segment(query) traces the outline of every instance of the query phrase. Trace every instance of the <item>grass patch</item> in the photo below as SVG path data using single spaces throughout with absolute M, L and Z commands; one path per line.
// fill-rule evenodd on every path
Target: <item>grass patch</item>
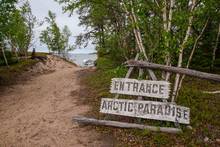
M 193 128 L 193 130 L 188 130 L 185 125 L 181 125 L 182 130 L 183 128 L 183 133 L 174 135 L 173 134 L 157 133 L 151 132 L 147 130 L 125 129 L 121 129 L 106 127 L 95 127 L 100 131 L 104 133 L 111 133 L 114 137 L 118 139 L 119 146 L 171 146 L 175 145 L 192 146 L 216 146 L 217 144 L 216 139 L 220 137 L 220 101 L 219 103 L 220 95 L 218 94 L 205 94 L 201 91 L 216 90 L 220 90 L 220 84 L 218 83 L 192 78 L 187 76 L 184 83 L 177 101 L 178 104 L 184 106 L 191 108 L 191 125 Z M 81 83 L 83 83 L 88 94 L 85 103 L 92 105 L 92 110 L 88 115 L 95 118 L 117 120 L 127 122 L 133 122 L 138 123 L 137 119 L 119 116 L 111 115 L 106 115 L 99 113 L 99 108 L 102 97 L 113 97 L 114 95 L 110 94 L 109 91 L 111 80 L 111 78 L 116 77 L 124 77 L 127 69 L 121 66 L 117 67 L 108 62 L 104 59 L 100 59 L 98 63 L 98 70 L 89 74 L 81 79 Z M 173 123 L 149 120 L 145 120 L 141 119 L 141 123 L 144 124 L 160 126 L 173 127 Z M 205 137 L 209 138 L 209 142 L 204 142 Z M 120 97 L 130 98 L 134 99 L 134 97 L 124 96 Z M 108 64 L 112 66 L 108 67 Z
M 15 77 L 16 77 L 23 72 L 27 70 L 27 68 L 37 63 L 37 62 L 38 61 L 29 59 L 27 60 L 22 60 L 12 65 L 11 64 L 9 68 L 4 66 L 5 67 L 0 67 L 0 85 L 9 85 L 14 83 Z
M 16 81 L 16 77 L 25 71 L 30 67 L 37 63 L 38 62 L 40 61 L 29 59 L 20 59 L 19 62 L 14 62 L 13 64 L 9 65 L 9 68 L 5 66 L 0 66 L 0 86 L 6 86 L 12 84 Z M 46 53 L 36 53 L 37 56 L 45 56 L 48 54 Z

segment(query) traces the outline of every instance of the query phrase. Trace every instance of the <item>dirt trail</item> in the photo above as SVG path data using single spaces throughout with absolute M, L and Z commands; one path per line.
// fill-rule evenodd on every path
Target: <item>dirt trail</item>
M 35 146 L 54 147 L 65 147 L 74 146 L 78 147 L 83 146 L 106 146 L 102 141 L 100 136 L 89 127 L 79 127 L 78 125 L 71 122 L 73 116 L 81 115 L 89 111 L 89 107 L 84 105 L 78 105 L 77 101 L 80 99 L 77 94 L 80 87 L 76 74 L 81 69 L 73 65 L 55 57 L 49 56 L 48 60 L 45 64 L 39 63 L 33 68 L 28 71 L 32 73 L 49 71 L 53 71 L 46 74 L 41 74 L 38 76 L 32 78 L 24 84 L 18 84 L 7 88 L 4 92 L 0 92 L 0 146 L 12 146 L 31 147 Z

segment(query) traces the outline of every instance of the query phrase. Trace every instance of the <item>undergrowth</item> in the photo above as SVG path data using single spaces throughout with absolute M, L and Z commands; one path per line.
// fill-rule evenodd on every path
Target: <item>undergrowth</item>
M 40 61 L 30 59 L 30 58 L 27 59 L 20 59 L 20 60 L 15 62 L 11 62 L 11 65 L 10 63 L 9 67 L 1 65 L 0 68 L 0 86 L 6 86 L 14 83 L 16 79 L 16 77 L 28 69 L 28 67 L 32 66 L 38 62 Z M 37 56 L 45 56 L 48 54 L 46 53 L 36 53 Z M 31 54 L 30 52 L 29 54 Z
M 182 88 L 179 96 L 177 100 L 177 104 L 188 107 L 190 108 L 191 114 L 190 118 L 191 122 L 190 124 L 193 129 L 187 129 L 186 125 L 179 126 L 183 129 L 183 133 L 179 134 L 154 133 L 148 130 L 126 129 L 122 129 L 107 127 L 97 127 L 95 128 L 103 133 L 112 134 L 118 141 L 117 146 L 171 146 L 175 145 L 180 146 L 180 145 L 187 146 L 215 146 L 219 145 L 216 141 L 216 139 L 220 138 L 220 100 L 219 102 L 220 94 L 206 94 L 201 91 L 207 91 L 220 90 L 220 84 L 218 83 L 193 78 L 189 77 L 186 77 Z M 144 124 L 169 127 L 174 127 L 174 123 L 139 119 L 131 118 L 112 115 L 101 114 L 99 110 L 101 98 L 110 98 L 115 96 L 109 93 L 111 79 L 115 77 L 124 77 L 127 71 L 126 67 L 112 63 L 111 61 L 107 59 L 102 58 L 97 60 L 97 70 L 91 73 L 84 77 L 81 81 L 88 93 L 85 103 L 89 103 L 92 107 L 92 111 L 87 115 L 100 119 L 117 120 L 119 121 L 141 123 Z M 135 99 L 135 96 L 120 96 L 120 98 L 124 98 Z M 203 140 L 208 137 L 208 141 Z M 138 76 L 133 74 L 132 77 Z

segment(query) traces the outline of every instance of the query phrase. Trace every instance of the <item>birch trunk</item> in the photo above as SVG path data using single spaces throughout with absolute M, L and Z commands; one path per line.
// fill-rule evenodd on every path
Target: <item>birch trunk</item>
M 1 47 L 3 56 L 7 67 L 9 67 L 8 62 L 6 57 L 5 52 L 3 48 L 4 47 Z
M 137 18 L 134 12 L 134 11 L 133 7 L 131 11 L 132 11 L 130 14 L 123 0 L 122 1 L 122 5 L 123 5 L 126 12 L 129 16 L 131 20 L 132 24 L 136 25 L 135 26 L 133 30 L 135 36 L 136 44 L 137 44 L 139 49 L 141 53 L 143 53 L 146 60 L 147 61 L 148 61 L 148 57 L 147 57 L 145 49 L 143 43 L 141 35 L 139 26 L 137 24 L 138 20 L 137 22 Z M 148 69 L 149 74 L 152 79 L 153 80 L 157 80 L 157 79 L 153 71 Z M 130 0 L 131 5 L 132 7 L 132 3 Z
M 15 43 L 10 42 L 11 47 L 12 49 L 12 51 L 15 55 L 18 62 L 19 60 L 17 50 L 15 45 L 13 44 Z
M 175 4 L 175 0 L 170 0 L 170 5 L 169 14 L 168 21 L 167 30 L 170 31 L 171 29 L 172 21 L 173 13 L 173 9 Z
M 163 14 L 162 17 L 163 15 L 162 19 L 163 17 L 163 26 L 165 31 L 166 31 L 168 26 L 167 23 L 167 5 L 166 0 L 163 1 L 164 6 L 162 10 Z
M 173 8 L 175 4 L 175 0 L 170 0 L 170 4 L 169 13 L 167 25 L 167 32 L 170 32 L 171 30 L 172 21 L 173 13 Z M 171 55 L 172 54 L 168 53 L 166 61 L 166 65 L 169 66 L 171 66 Z M 169 81 L 170 77 L 171 74 L 168 72 L 166 74 L 165 80 L 168 81 Z M 169 43 L 168 40 L 166 46 L 169 47 Z
M 28 53 L 25 49 L 25 58 L 27 61 L 28 57 Z
M 214 64 L 216 57 L 216 52 L 218 47 L 220 34 L 220 22 L 219 24 L 218 32 L 217 36 L 215 46 L 213 50 L 212 57 L 212 61 L 211 68 L 213 71 L 214 65 Z
M 142 77 L 144 73 L 144 72 L 143 68 L 139 68 L 139 77 L 138 75 L 139 79 L 142 78 Z M 143 97 L 142 96 L 138 96 L 138 100 L 143 100 Z M 140 121 L 140 120 L 139 119 L 139 121 Z
M 139 48 L 144 55 L 144 56 L 146 59 L 147 61 L 148 59 L 148 57 L 147 57 L 145 49 L 143 43 L 141 35 L 139 26 L 137 25 L 138 21 L 136 16 L 134 10 L 133 6 L 132 1 L 130 1 L 132 9 L 131 7 L 131 15 L 133 22 L 133 23 L 135 26 L 134 32 L 136 35 L 135 34 L 136 38 L 137 43 L 138 41 L 139 47 Z
M 194 45 L 189 57 L 186 67 L 188 69 L 190 65 L 195 51 L 199 40 L 202 36 L 206 28 L 209 21 L 209 18 L 208 18 L 205 23 L 205 24 L 202 29 L 201 33 L 199 35 L 196 39 L 194 43 Z M 178 94 L 182 86 L 182 83 L 185 77 L 185 75 L 182 75 L 182 76 L 179 83 L 177 93 L 177 97 L 178 95 Z
M 189 38 L 192 27 L 193 18 L 194 18 L 192 14 L 192 13 L 194 9 L 196 4 L 196 0 L 192 0 L 192 5 L 190 10 L 190 14 L 191 16 L 189 18 L 188 23 L 189 21 L 188 25 L 184 39 L 181 45 L 180 46 L 179 56 L 178 59 L 178 63 L 177 67 L 182 67 L 183 55 L 183 51 L 184 53 L 185 46 Z M 172 98 L 171 102 L 172 101 L 173 103 L 177 95 L 177 92 L 180 79 L 180 74 L 177 73 L 175 79 L 173 91 Z
M 173 13 L 173 9 L 175 2 L 175 0 L 170 0 L 169 14 L 167 16 L 167 2 L 168 1 L 164 0 L 164 6 L 162 10 L 163 13 L 162 17 L 163 15 L 162 19 L 163 17 L 163 27 L 165 32 L 169 33 L 171 31 L 172 19 Z M 165 61 L 167 66 L 170 66 L 171 64 L 171 56 L 169 52 L 168 52 L 166 56 L 166 57 Z M 164 73 L 166 72 L 162 72 L 162 79 L 165 79 L 167 82 L 170 78 L 170 73 L 168 72 Z M 168 49 L 169 47 L 169 41 L 168 43 L 167 38 L 165 38 L 166 42 L 165 44 Z
M 165 32 L 168 32 L 167 15 L 167 1 L 165 0 L 163 1 L 163 5 L 164 5 L 162 10 L 163 14 L 162 13 L 163 23 L 163 28 Z M 162 71 L 162 79 L 165 79 L 166 75 L 166 72 Z M 167 39 L 165 36 L 166 43 L 165 44 L 167 48 L 169 44 L 167 44 Z M 166 64 L 166 66 L 168 62 L 167 59 L 167 55 L 165 60 Z
M 15 55 L 18 62 L 19 62 L 19 59 L 16 47 L 15 50 Z

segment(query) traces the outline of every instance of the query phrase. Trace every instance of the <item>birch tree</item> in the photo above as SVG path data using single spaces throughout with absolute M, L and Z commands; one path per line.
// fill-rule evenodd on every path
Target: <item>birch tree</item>
M 197 47 L 198 42 L 199 40 L 202 36 L 208 24 L 209 20 L 209 18 L 208 18 L 205 23 L 200 33 L 196 39 L 195 41 L 189 57 L 187 64 L 185 68 L 189 68 L 191 62 L 193 58 L 193 56 Z M 177 93 L 177 97 L 178 95 L 178 94 L 182 86 L 182 83 L 185 77 L 185 75 L 182 75 L 180 80 L 179 83 Z
M 58 26 L 56 22 L 56 14 L 50 11 L 48 13 L 48 17 L 45 18 L 47 22 L 49 25 L 46 29 L 41 32 L 40 39 L 42 43 L 46 44 L 50 52 L 51 51 L 57 51 L 59 54 L 69 50 L 72 49 L 72 46 L 69 45 L 69 38 L 71 35 L 71 33 L 68 27 L 66 26 L 65 25 L 62 31 Z
M 127 14 L 128 14 L 132 24 L 134 25 L 133 31 L 135 36 L 136 43 L 140 51 L 141 54 L 142 52 L 144 56 L 146 61 L 148 61 L 148 59 L 145 48 L 144 47 L 140 31 L 140 29 L 138 25 L 137 18 L 135 14 L 132 1 L 130 1 L 131 8 L 131 12 L 129 12 L 124 1 L 122 0 L 122 4 Z M 153 80 L 157 80 L 156 76 L 155 75 L 152 70 L 148 70 L 148 71 L 150 75 Z
M 82 40 L 94 39 L 94 42 L 97 46 L 98 54 L 101 49 L 106 51 L 106 54 L 112 54 L 112 60 L 119 60 L 120 54 L 124 55 L 125 59 L 134 58 L 134 54 L 140 51 L 140 57 L 144 57 L 147 61 L 161 64 L 165 64 L 169 66 L 173 66 L 189 68 L 195 57 L 203 57 L 194 53 L 198 52 L 201 53 L 205 47 L 202 47 L 204 43 L 211 46 L 212 42 L 208 42 L 204 38 L 205 35 L 212 39 L 213 35 L 209 37 L 206 32 L 212 30 L 211 23 L 215 24 L 218 19 L 213 17 L 219 14 L 219 6 L 220 4 L 218 0 L 190 0 L 186 1 L 176 0 L 163 0 L 141 1 L 128 0 L 112 1 L 108 0 L 104 1 L 97 0 L 89 1 L 81 0 L 77 1 L 65 0 L 56 0 L 64 5 L 64 10 L 71 13 L 76 10 L 80 16 L 80 23 L 91 29 L 86 34 Z M 176 73 L 173 85 L 173 90 L 171 100 L 174 103 L 180 89 L 185 76 L 182 76 Z M 163 72 L 161 76 L 163 80 L 171 81 L 171 74 Z M 151 77 L 155 77 L 152 71 L 148 71 Z M 118 49 L 122 48 L 122 52 Z M 120 44 L 126 47 L 121 47 Z M 117 42 L 115 44 L 111 42 Z
M 27 53 L 29 48 L 31 47 L 34 36 L 34 31 L 33 31 L 35 26 L 40 26 L 40 24 L 38 24 L 37 19 L 33 14 L 31 8 L 29 1 L 26 1 L 21 8 L 21 14 L 24 20 L 25 25 L 27 30 L 26 33 L 24 43 L 22 48 L 19 48 L 22 53 L 27 57 L 28 56 Z
M 189 1 L 190 8 L 189 12 L 190 10 L 190 15 L 188 19 L 188 24 L 185 36 L 180 46 L 178 61 L 177 67 L 182 67 L 183 57 L 183 53 L 186 46 L 188 40 L 191 34 L 190 35 L 191 31 L 193 22 L 194 15 L 193 17 L 193 12 L 195 8 L 196 4 L 196 0 L 191 0 L 193 1 Z M 172 101 L 173 103 L 177 94 L 177 90 L 179 85 L 180 78 L 180 74 L 176 74 L 174 85 L 172 99 Z
M 3 0 L 5 1 L 0 1 L 0 7 L 1 5 L 0 10 L 0 45 L 1 51 L 3 55 L 6 65 L 8 66 L 8 62 L 5 54 L 5 43 L 6 35 L 9 29 L 9 25 L 10 19 L 9 19 L 11 15 L 16 9 L 15 5 L 17 1 L 18 0 Z
M 172 23 L 173 11 L 175 3 L 175 0 L 170 0 L 168 4 L 167 0 L 164 0 L 162 4 L 163 4 L 162 12 L 163 14 L 162 13 L 163 23 L 163 28 L 166 33 L 165 38 L 165 47 L 167 48 L 171 47 L 168 45 L 170 44 L 168 38 L 167 40 L 167 35 L 170 34 Z M 171 54 L 168 52 L 166 52 L 166 57 L 165 61 L 167 66 L 170 66 L 171 64 Z M 162 74 L 162 78 L 166 80 L 167 81 L 169 81 L 170 77 L 170 73 L 168 71 L 165 76 L 163 72 Z
M 220 31 L 220 24 L 219 22 L 217 37 L 216 35 L 216 40 L 215 45 L 213 50 L 212 57 L 211 69 L 213 70 L 214 66 L 214 64 L 216 57 L 216 52 L 218 48 L 219 43 Z

